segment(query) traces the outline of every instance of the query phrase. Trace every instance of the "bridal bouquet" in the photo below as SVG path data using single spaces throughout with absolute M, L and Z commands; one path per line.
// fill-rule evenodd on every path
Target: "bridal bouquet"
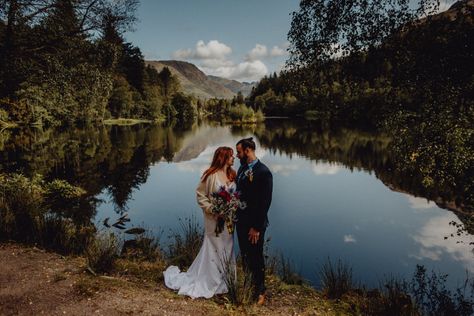
M 236 221 L 236 213 L 238 208 L 244 208 L 244 203 L 240 201 L 240 193 L 233 189 L 226 190 L 223 185 L 219 190 L 211 195 L 211 205 L 212 203 L 211 211 L 213 215 L 218 215 L 215 231 L 217 237 L 223 230 L 225 225 L 229 233 L 232 234 L 234 230 L 234 224 Z

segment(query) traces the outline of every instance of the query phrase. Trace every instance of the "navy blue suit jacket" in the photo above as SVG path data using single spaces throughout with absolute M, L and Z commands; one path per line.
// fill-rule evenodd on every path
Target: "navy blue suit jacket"
M 241 225 L 261 231 L 268 225 L 268 218 L 267 214 L 272 200 L 273 180 L 272 174 L 268 168 L 262 162 L 258 161 L 252 168 L 252 177 L 243 175 L 247 169 L 246 165 L 240 167 L 238 171 L 237 180 L 237 189 L 241 194 L 241 200 L 245 202 L 247 206 L 245 209 L 239 209 L 237 213 L 237 225 Z

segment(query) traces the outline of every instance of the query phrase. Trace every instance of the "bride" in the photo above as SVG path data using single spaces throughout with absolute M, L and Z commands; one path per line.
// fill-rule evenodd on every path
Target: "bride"
M 210 198 L 212 193 L 217 192 L 223 185 L 227 190 L 235 189 L 235 181 L 236 173 L 232 166 L 234 162 L 233 151 L 231 147 L 219 147 L 215 152 L 211 165 L 203 174 L 196 191 L 198 204 L 202 208 L 204 216 L 204 236 L 203 243 L 198 254 L 189 268 L 186 272 L 181 272 L 177 266 L 169 266 L 164 272 L 164 278 L 166 286 L 175 290 L 179 290 L 177 294 L 189 296 L 193 298 L 202 297 L 209 298 L 217 294 L 227 293 L 228 289 L 224 279 L 225 261 L 230 260 L 231 268 L 227 271 L 235 271 L 235 259 L 233 249 L 233 237 L 226 228 L 216 237 L 215 231 L 217 219 L 211 212 L 211 203 Z

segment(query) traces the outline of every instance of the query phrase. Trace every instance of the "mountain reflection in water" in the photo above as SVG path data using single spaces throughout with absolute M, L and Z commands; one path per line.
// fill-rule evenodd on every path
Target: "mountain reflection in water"
M 462 222 L 473 211 L 453 202 L 460 198 L 438 189 L 429 191 L 422 187 L 419 174 L 404 175 L 396 171 L 393 155 L 390 150 L 391 139 L 386 135 L 347 129 L 329 130 L 316 127 L 310 122 L 294 122 L 287 120 L 269 120 L 266 124 L 242 126 L 224 126 L 208 124 L 196 124 L 186 129 L 159 125 L 113 126 L 74 128 L 61 131 L 31 129 L 6 131 L 0 135 L 0 172 L 20 172 L 27 175 L 42 174 L 48 179 L 60 178 L 85 188 L 90 197 L 102 199 L 104 203 L 86 213 L 99 224 L 104 218 L 127 212 L 131 219 L 130 226 L 140 226 L 144 223 L 150 228 L 172 229 L 178 227 L 177 218 L 194 215 L 200 220 L 199 211 L 195 203 L 194 190 L 202 172 L 210 163 L 214 150 L 221 145 L 233 146 L 242 137 L 254 136 L 257 141 L 257 156 L 269 166 L 274 174 L 274 197 L 270 211 L 269 244 L 273 252 L 281 251 L 294 262 L 304 277 L 318 283 L 317 268 L 327 257 L 347 259 L 353 266 L 356 279 L 375 286 L 380 278 L 390 273 L 409 277 L 417 264 L 423 264 L 453 276 L 455 280 L 463 280 L 465 269 L 472 271 L 474 260 L 472 249 L 473 236 L 468 234 L 457 236 L 456 229 L 450 222 Z

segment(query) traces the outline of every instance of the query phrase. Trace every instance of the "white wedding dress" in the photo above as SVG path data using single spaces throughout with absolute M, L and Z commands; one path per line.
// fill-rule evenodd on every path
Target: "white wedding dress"
M 205 229 L 203 243 L 198 254 L 191 265 L 186 272 L 181 272 L 177 266 L 170 266 L 163 272 L 164 276 L 165 285 L 174 290 L 178 290 L 178 294 L 190 296 L 192 298 L 196 298 L 200 297 L 209 298 L 217 294 L 227 293 L 227 286 L 223 277 L 225 267 L 235 274 L 235 258 L 233 248 L 233 235 L 229 234 L 226 226 L 217 238 L 215 233 L 216 221 L 211 214 L 204 212 L 204 227 Z M 211 175 L 208 180 L 212 181 L 215 193 L 222 185 L 215 175 Z M 233 182 L 228 186 L 224 186 L 228 189 L 232 188 L 235 189 L 235 183 Z M 230 263 L 230 267 L 224 264 L 224 260 Z M 208 191 L 207 196 L 210 196 Z

